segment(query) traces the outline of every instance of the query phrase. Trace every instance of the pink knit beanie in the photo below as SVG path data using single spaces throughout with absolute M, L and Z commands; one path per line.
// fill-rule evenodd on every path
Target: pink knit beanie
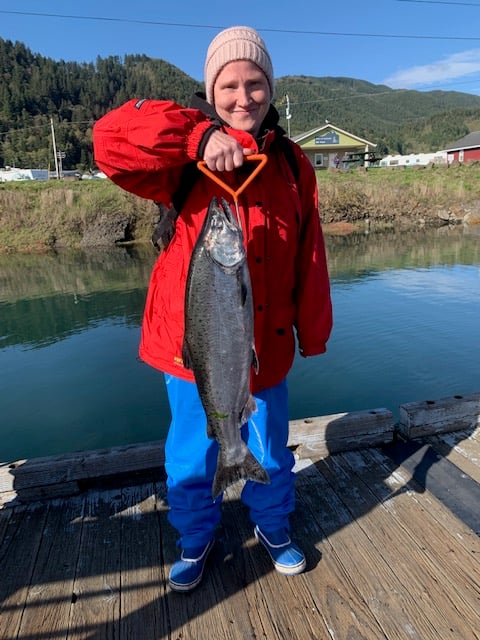
M 264 72 L 271 90 L 271 98 L 273 97 L 274 85 L 273 69 L 271 59 L 266 47 L 265 43 L 257 31 L 252 28 L 244 26 L 234 26 L 226 29 L 219 33 L 211 42 L 208 49 L 205 63 L 204 74 L 207 101 L 213 105 L 213 89 L 217 76 L 225 65 L 231 62 L 239 60 L 248 60 L 254 63 Z

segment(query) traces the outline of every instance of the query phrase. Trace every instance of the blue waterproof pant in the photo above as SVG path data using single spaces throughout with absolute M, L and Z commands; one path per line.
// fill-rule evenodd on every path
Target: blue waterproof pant
M 206 417 L 199 396 L 196 384 L 165 374 L 166 385 L 172 416 L 165 449 L 169 510 L 169 520 L 180 534 L 179 547 L 188 548 L 206 544 L 213 536 L 214 529 L 220 521 L 221 497 L 214 501 L 212 497 L 212 485 L 216 467 L 218 443 L 206 435 Z M 270 485 L 247 481 L 242 492 L 242 500 L 248 507 L 252 521 L 265 531 L 271 531 L 284 527 L 289 528 L 288 516 L 293 511 L 295 501 L 293 465 L 295 457 L 287 447 L 288 433 L 288 399 L 287 384 L 285 380 L 278 385 L 254 395 L 258 410 L 242 428 L 241 434 L 253 454 L 270 475 Z

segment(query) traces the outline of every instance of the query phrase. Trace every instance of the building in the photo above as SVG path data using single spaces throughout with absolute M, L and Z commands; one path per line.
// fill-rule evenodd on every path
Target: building
M 398 166 L 409 167 L 413 167 L 417 166 L 424 167 L 431 164 L 447 164 L 447 151 L 436 151 L 438 152 L 413 154 L 405 155 L 387 155 L 380 160 L 380 167 L 393 167 Z
M 446 149 L 449 164 L 456 161 L 459 162 L 480 161 L 480 131 L 468 133 L 468 135 L 455 142 L 449 147 Z
M 326 169 L 330 167 L 339 168 L 347 168 L 352 165 L 357 166 L 367 166 L 378 161 L 374 151 L 377 145 L 345 131 L 328 122 L 324 125 L 313 129 L 305 133 L 295 136 L 291 139 L 298 144 L 309 158 L 316 169 Z
M 31 180 L 48 180 L 48 171 L 39 169 L 22 169 L 14 167 L 6 167 L 3 169 L 0 168 L 0 182 L 20 181 Z
M 45 181 L 53 179 L 57 179 L 57 175 L 55 171 L 50 171 L 46 169 L 24 169 L 13 167 L 0 168 L 0 182 L 28 181 L 32 180 Z M 60 177 L 61 179 L 72 180 L 106 178 L 105 173 L 98 171 L 93 171 L 83 174 L 78 170 L 62 170 Z

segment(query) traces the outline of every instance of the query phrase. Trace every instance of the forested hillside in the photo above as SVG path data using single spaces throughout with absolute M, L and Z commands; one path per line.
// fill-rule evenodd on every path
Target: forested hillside
M 34 168 L 45 168 L 54 162 L 52 147 L 50 119 L 53 117 L 57 149 L 65 153 L 64 168 L 93 168 L 93 158 L 91 144 L 91 133 L 93 122 L 110 109 L 133 97 L 172 98 L 182 103 L 188 103 L 193 92 L 201 88 L 200 84 L 172 65 L 162 60 L 138 56 L 98 58 L 94 64 L 57 61 L 34 54 L 21 43 L 0 39 L 0 166 L 9 165 Z
M 91 132 L 94 121 L 110 109 L 133 97 L 168 98 L 188 105 L 192 93 L 203 86 L 168 62 L 139 55 L 99 58 L 93 63 L 56 61 L 31 52 L 23 43 L 0 39 L 0 166 L 8 165 L 33 168 L 46 168 L 54 163 L 51 130 L 51 118 L 54 124 L 57 149 L 65 154 L 64 169 L 88 169 L 93 167 Z M 290 126 L 292 136 L 328 122 L 378 144 L 380 154 L 435 151 L 474 130 L 480 130 L 480 96 L 456 92 L 425 92 L 393 90 L 388 87 L 350 78 L 319 78 L 294 76 L 277 79 L 276 104 L 281 116 L 281 124 L 287 129 L 285 96 L 289 95 L 291 119 Z
M 290 97 L 291 134 L 301 133 L 328 121 L 356 135 L 376 143 L 381 154 L 437 151 L 474 130 L 480 130 L 480 96 L 456 92 L 432 91 L 394 90 L 384 85 L 375 85 L 365 81 L 348 78 L 283 77 L 277 80 L 276 89 L 278 98 L 277 107 L 284 116 L 285 110 L 285 93 Z

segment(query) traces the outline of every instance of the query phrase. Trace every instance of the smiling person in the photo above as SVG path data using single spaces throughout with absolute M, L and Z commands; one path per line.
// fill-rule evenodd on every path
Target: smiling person
M 251 27 L 235 26 L 218 33 L 208 48 L 205 64 L 205 94 L 196 94 L 188 108 L 167 100 L 134 99 L 100 119 L 93 128 L 96 164 L 119 186 L 142 197 L 180 208 L 173 237 L 158 257 L 151 276 L 142 325 L 140 356 L 145 362 L 164 373 L 172 417 L 165 446 L 169 520 L 179 533 L 178 544 L 181 551 L 170 572 L 169 583 L 172 590 L 187 592 L 199 585 L 221 516 L 221 496 L 214 500 L 211 493 L 219 444 L 206 434 L 206 419 L 192 371 L 184 367 L 182 357 L 185 288 L 190 259 L 212 198 L 219 195 L 219 186 L 195 168 L 197 160 L 204 160 L 210 170 L 219 172 L 223 181 L 237 190 L 253 167 L 244 158 L 250 154 L 267 154 L 268 162 L 239 198 L 238 212 L 243 233 L 253 290 L 255 346 L 259 372 L 251 371 L 251 388 L 258 410 L 242 428 L 242 437 L 270 477 L 269 485 L 247 480 L 242 491 L 242 501 L 248 506 L 256 537 L 267 550 L 278 573 L 290 575 L 302 572 L 306 565 L 304 553 L 290 537 L 289 517 L 295 507 L 293 456 L 288 447 L 288 407 L 287 376 L 295 357 L 295 333 L 301 355 L 305 357 L 324 353 L 333 323 L 326 255 L 318 210 L 316 175 L 309 160 L 278 125 L 279 116 L 272 104 L 274 81 L 272 62 L 262 37 Z

